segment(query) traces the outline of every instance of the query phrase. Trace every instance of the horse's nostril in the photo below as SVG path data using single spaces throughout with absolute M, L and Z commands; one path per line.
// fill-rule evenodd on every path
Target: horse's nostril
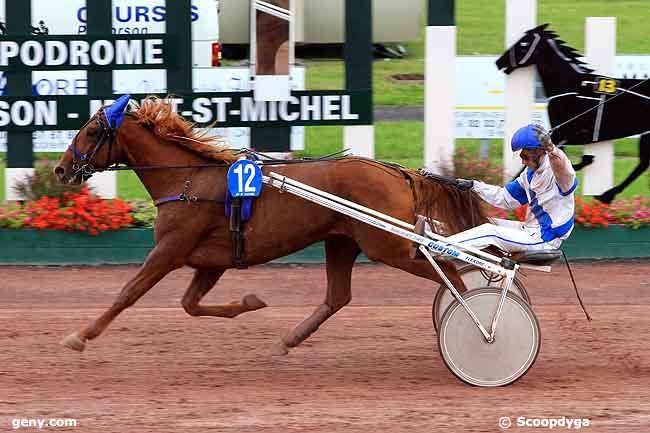
M 65 169 L 61 166 L 56 166 L 54 170 L 55 175 L 59 176 L 57 177 L 62 177 L 65 173 Z

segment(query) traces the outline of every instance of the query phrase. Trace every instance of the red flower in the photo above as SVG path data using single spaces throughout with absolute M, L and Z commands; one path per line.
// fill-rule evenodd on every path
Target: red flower
M 23 210 L 25 215 L 22 226 L 42 229 L 72 230 L 85 231 L 93 235 L 109 229 L 115 230 L 129 226 L 132 219 L 130 215 L 131 208 L 120 200 L 104 200 L 98 197 L 90 195 L 86 188 L 76 194 L 65 193 L 62 204 L 55 198 L 42 197 L 38 200 L 27 203 Z

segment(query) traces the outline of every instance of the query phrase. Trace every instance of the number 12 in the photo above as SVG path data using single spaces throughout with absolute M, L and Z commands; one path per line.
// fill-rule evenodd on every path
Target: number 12
M 254 179 L 255 170 L 252 164 L 247 164 L 245 165 L 239 165 L 233 170 L 236 175 L 237 173 L 238 181 L 238 191 L 245 193 L 254 193 L 256 192 L 255 188 L 251 186 Z M 246 174 L 248 177 L 245 184 L 243 178 Z

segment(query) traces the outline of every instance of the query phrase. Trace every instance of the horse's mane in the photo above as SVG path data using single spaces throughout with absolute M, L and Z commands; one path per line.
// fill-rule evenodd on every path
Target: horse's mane
M 449 183 L 444 182 L 444 175 L 437 178 L 424 176 L 417 170 L 404 167 L 399 164 L 355 156 L 349 156 L 338 160 L 344 162 L 361 162 L 376 167 L 391 175 L 405 179 L 410 186 L 414 199 L 414 212 L 427 218 L 429 225 L 438 233 L 446 236 L 467 230 L 478 225 L 488 222 L 483 202 L 477 194 L 468 190 L 462 191 Z M 442 228 L 439 223 L 443 224 Z
M 424 176 L 414 169 L 404 169 L 405 174 L 412 180 L 415 199 L 416 212 L 425 216 L 432 228 L 436 231 L 436 221 L 444 223 L 444 229 L 438 233 L 447 236 L 458 233 L 488 222 L 483 202 L 477 194 L 470 190 L 463 191 L 452 185 Z
M 554 42 L 553 46 L 565 61 L 572 64 L 577 68 L 578 72 L 589 73 L 595 72 L 594 70 L 588 67 L 586 63 L 580 59 L 583 55 L 576 49 L 568 45 L 563 40 L 559 39 L 559 35 L 552 30 L 546 28 L 550 25 L 547 23 L 534 28 L 526 32 L 528 35 L 536 33 L 540 35 L 544 39 L 551 40 Z
M 129 113 L 135 117 L 137 121 L 163 140 L 170 141 L 187 149 L 206 159 L 224 161 L 229 163 L 237 160 L 235 153 L 224 144 L 221 137 L 207 135 L 207 130 L 202 132 L 194 130 L 195 124 L 189 122 L 173 111 L 172 105 L 167 100 L 152 96 L 147 96 L 140 105 L 132 101 L 130 105 Z
M 410 181 L 415 200 L 415 213 L 424 215 L 432 229 L 440 234 L 447 236 L 464 231 L 484 223 L 488 222 L 483 202 L 477 194 L 470 190 L 462 191 L 456 187 L 431 177 L 425 176 L 416 170 L 403 167 L 396 164 L 377 162 L 385 166 L 397 170 Z M 444 227 L 439 231 L 437 222 L 443 223 Z

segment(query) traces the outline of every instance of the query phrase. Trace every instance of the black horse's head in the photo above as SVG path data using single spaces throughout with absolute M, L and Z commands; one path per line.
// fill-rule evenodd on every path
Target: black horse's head
M 556 35 L 546 30 L 549 24 L 543 24 L 528 31 L 497 60 L 496 64 L 499 70 L 504 70 L 505 74 L 509 74 L 516 69 L 532 65 L 536 63 L 540 50 L 539 50 L 542 40 Z

